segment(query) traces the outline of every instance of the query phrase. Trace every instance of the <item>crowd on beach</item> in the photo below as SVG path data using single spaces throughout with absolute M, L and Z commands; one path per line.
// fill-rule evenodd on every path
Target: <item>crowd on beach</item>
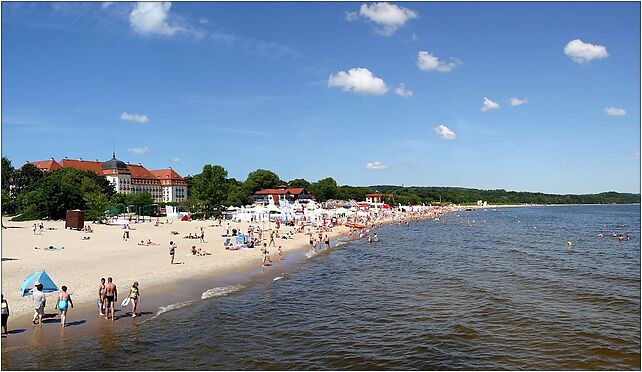
M 332 238 L 337 228 L 344 227 L 339 232 L 346 234 L 346 238 L 351 240 L 364 239 L 373 244 L 379 241 L 378 229 L 387 225 L 408 226 L 412 223 L 425 219 L 437 219 L 449 212 L 463 210 L 459 207 L 419 207 L 389 210 L 373 209 L 358 211 L 361 213 L 343 214 L 325 210 L 314 215 L 305 215 L 282 222 L 278 219 L 266 221 L 254 216 L 245 221 L 250 224 L 241 224 L 242 220 L 232 215 L 230 219 L 213 220 L 213 224 L 205 226 L 196 226 L 192 232 L 182 234 L 182 238 L 206 243 L 205 234 L 206 227 L 219 227 L 221 237 L 225 239 L 219 249 L 230 252 L 256 248 L 261 252 L 260 266 L 264 268 L 285 259 L 283 245 L 287 248 L 287 241 L 298 236 L 299 243 L 302 239 L 309 242 L 309 253 L 314 254 L 331 248 Z M 114 321 L 118 294 L 117 288 L 111 277 L 101 279 L 97 301 L 100 317 Z M 66 285 L 56 295 L 55 310 L 59 312 L 61 327 L 65 326 L 69 309 L 75 307 Z M 42 325 L 46 301 L 41 285 L 35 283 L 32 295 L 34 313 L 32 323 Z M 128 292 L 126 303 L 120 305 L 124 308 L 131 303 L 131 317 L 137 317 L 140 294 L 138 282 L 134 282 Z M 176 255 L 179 249 L 177 239 L 181 234 L 176 230 L 168 230 L 164 233 L 174 237 L 167 246 L 171 265 L 186 263 L 176 261 Z M 200 257 L 212 256 L 212 253 L 202 247 L 191 244 L 186 246 L 186 255 Z M 164 245 L 144 236 L 135 237 L 138 246 L 151 247 Z M 2 304 L 2 324 L 5 335 L 9 311 L 9 306 L 3 295 Z M 618 233 L 606 234 L 602 231 L 597 235 L 601 238 L 609 235 L 621 241 L 632 239 L 631 235 Z M 128 240 L 134 227 L 127 223 L 122 225 L 123 239 Z M 34 235 L 42 234 L 45 229 L 42 221 L 33 225 Z M 93 233 L 93 228 L 87 224 L 81 231 L 84 235 Z M 162 222 L 156 218 L 155 227 L 172 223 L 168 220 Z M 49 246 L 43 250 L 62 250 L 65 248 Z M 181 230 L 189 224 L 179 224 Z

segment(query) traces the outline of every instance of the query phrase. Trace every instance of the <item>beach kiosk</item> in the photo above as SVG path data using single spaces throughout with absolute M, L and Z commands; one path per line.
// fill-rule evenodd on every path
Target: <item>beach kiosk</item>
M 69 228 L 81 230 L 84 226 L 84 211 L 78 210 L 67 210 L 66 214 L 65 229 Z

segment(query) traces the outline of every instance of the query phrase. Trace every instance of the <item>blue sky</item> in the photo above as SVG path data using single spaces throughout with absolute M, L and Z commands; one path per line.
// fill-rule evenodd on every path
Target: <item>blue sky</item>
M 640 3 L 631 3 L 211 3 L 6 3 L 2 3 L 2 153 L 15 163 L 63 157 L 108 160 L 114 146 L 119 159 L 144 164 L 149 170 L 171 166 L 183 175 L 199 173 L 204 164 L 221 164 L 232 177 L 242 180 L 256 168 L 272 169 L 283 179 L 304 178 L 312 182 L 332 175 L 339 184 L 362 185 L 387 184 L 427 186 L 454 186 L 554 193 L 640 192 Z

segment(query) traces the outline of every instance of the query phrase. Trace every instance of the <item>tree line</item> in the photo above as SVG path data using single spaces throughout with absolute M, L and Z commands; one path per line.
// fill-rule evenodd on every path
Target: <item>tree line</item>
M 177 205 L 193 213 L 199 213 L 206 217 L 219 215 L 226 207 L 252 204 L 255 191 L 285 185 L 291 188 L 304 188 L 321 203 L 331 199 L 364 201 L 366 194 L 377 192 L 395 195 L 384 199 L 387 203 L 404 205 L 439 204 L 473 204 L 480 200 L 493 204 L 621 204 L 640 203 L 640 194 L 608 192 L 598 194 L 564 195 L 498 190 L 484 190 L 450 187 L 406 187 L 390 185 L 359 187 L 345 185 L 339 186 L 331 176 L 312 183 L 300 177 L 286 182 L 271 170 L 260 169 L 250 172 L 243 182 L 230 177 L 223 166 L 207 164 L 203 167 L 201 173 L 185 177 L 188 187 L 188 196 L 186 201 L 178 203 L 158 203 Z M 6 215 L 18 215 L 16 220 L 51 219 L 63 219 L 67 209 L 84 209 L 86 220 L 100 220 L 109 206 L 120 204 L 125 205 L 151 205 L 155 202 L 149 193 L 135 194 L 118 194 L 107 179 L 90 171 L 81 171 L 70 168 L 57 169 L 46 173 L 29 163 L 16 170 L 7 157 L 2 157 L 2 213 Z

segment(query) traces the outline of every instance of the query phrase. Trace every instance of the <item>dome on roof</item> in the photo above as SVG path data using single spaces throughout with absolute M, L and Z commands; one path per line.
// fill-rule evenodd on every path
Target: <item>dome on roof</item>
M 105 170 L 116 170 L 125 172 L 129 173 L 129 170 L 127 166 L 124 162 L 119 160 L 115 158 L 115 154 L 114 153 L 112 159 L 109 160 L 103 163 L 102 164 L 102 169 Z

